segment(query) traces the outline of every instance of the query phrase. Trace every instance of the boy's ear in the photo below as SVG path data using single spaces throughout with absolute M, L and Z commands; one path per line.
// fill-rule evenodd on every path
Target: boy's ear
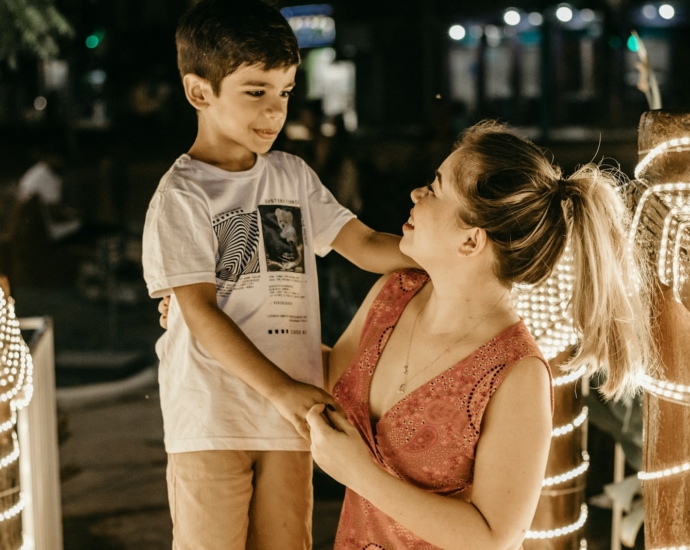
M 484 248 L 487 242 L 487 236 L 485 230 L 475 227 L 464 232 L 463 239 L 458 249 L 459 255 L 467 257 L 479 254 Z
M 183 80 L 183 84 L 187 100 L 195 109 L 200 111 L 206 109 L 209 105 L 209 101 L 213 95 L 213 91 L 209 81 L 192 73 L 184 74 Z

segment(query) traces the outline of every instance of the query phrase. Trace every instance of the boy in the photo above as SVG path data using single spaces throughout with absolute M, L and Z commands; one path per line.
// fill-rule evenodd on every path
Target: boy
M 299 549 L 311 547 L 311 461 L 305 415 L 314 404 L 334 402 L 323 390 L 315 253 L 325 255 L 331 247 L 363 269 L 383 273 L 412 264 L 398 249 L 399 237 L 373 232 L 338 203 L 303 161 L 289 154 L 268 151 L 283 125 L 300 53 L 292 30 L 280 13 L 259 0 L 200 0 L 181 18 L 176 35 L 178 62 L 186 96 L 198 115 L 198 134 L 189 152 L 178 159 L 162 179 L 147 211 L 143 254 L 144 274 L 151 297 L 171 296 L 167 332 L 157 343 L 166 450 L 169 457 L 167 478 L 176 549 Z

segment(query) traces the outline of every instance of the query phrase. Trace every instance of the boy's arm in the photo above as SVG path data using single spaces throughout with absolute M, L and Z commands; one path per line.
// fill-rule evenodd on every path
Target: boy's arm
M 217 305 L 215 285 L 211 283 L 199 283 L 174 288 L 174 292 L 186 323 L 192 334 L 217 361 L 228 371 L 242 380 L 272 403 L 285 418 L 291 422 L 302 436 L 308 439 L 309 435 L 305 417 L 313 405 L 321 403 L 335 404 L 332 398 L 323 390 L 314 386 L 294 380 L 264 356 L 241 330 Z
M 400 236 L 374 231 L 354 217 L 343 226 L 331 245 L 334 250 L 363 270 L 381 274 L 389 273 L 399 269 L 408 267 L 421 268 L 412 259 L 402 253 L 399 248 Z

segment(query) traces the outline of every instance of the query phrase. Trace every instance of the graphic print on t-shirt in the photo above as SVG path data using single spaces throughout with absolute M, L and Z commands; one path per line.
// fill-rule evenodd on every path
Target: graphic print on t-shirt
M 259 210 L 261 217 L 264 245 L 268 271 L 278 271 L 300 273 L 305 273 L 301 210 L 299 207 L 280 205 L 260 205 Z
M 245 213 L 237 213 L 227 212 L 214 216 L 212 222 L 213 228 L 218 240 L 219 258 L 216 268 L 216 277 L 222 281 L 217 281 L 216 287 L 219 293 L 226 295 L 230 293 L 234 285 L 242 275 L 260 272 L 260 266 L 258 249 L 259 239 L 258 217 L 257 212 Z

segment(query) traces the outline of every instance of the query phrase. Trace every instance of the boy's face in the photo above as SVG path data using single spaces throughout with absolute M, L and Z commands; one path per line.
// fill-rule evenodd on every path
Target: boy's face
M 247 151 L 260 154 L 268 151 L 274 142 L 286 119 L 288 100 L 295 83 L 296 65 L 283 69 L 264 70 L 262 65 L 244 65 L 222 80 L 219 95 L 208 95 L 208 106 L 202 112 L 215 138 L 223 142 L 240 154 Z

